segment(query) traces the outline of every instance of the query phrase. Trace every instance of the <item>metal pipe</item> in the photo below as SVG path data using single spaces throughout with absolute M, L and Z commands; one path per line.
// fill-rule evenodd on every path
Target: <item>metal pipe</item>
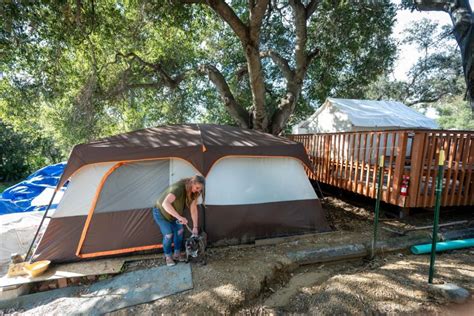
M 436 255 L 437 235 L 438 233 L 439 215 L 441 198 L 442 188 L 443 173 L 445 157 L 445 153 L 442 148 L 439 153 L 438 168 L 438 172 L 436 186 L 436 194 L 435 209 L 433 229 L 432 238 L 432 242 L 430 262 L 429 276 L 428 283 L 431 284 L 433 283 L 435 259 Z
M 372 259 L 375 258 L 375 253 L 377 238 L 378 231 L 379 215 L 380 204 L 382 188 L 383 169 L 384 167 L 384 157 L 383 155 L 379 157 L 378 179 L 377 190 L 377 195 L 375 208 L 374 227 L 373 237 L 371 250 L 371 254 L 370 258 Z

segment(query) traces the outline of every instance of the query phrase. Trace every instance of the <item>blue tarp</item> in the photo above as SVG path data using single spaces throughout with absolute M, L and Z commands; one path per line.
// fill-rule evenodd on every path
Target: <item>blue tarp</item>
M 0 215 L 12 213 L 36 211 L 42 211 L 46 210 L 47 205 L 41 206 L 35 206 L 31 205 L 33 199 L 42 193 L 45 189 L 50 188 L 55 189 L 60 177 L 64 170 L 66 163 L 62 162 L 54 165 L 50 165 L 38 170 L 19 183 L 6 189 L 0 196 Z

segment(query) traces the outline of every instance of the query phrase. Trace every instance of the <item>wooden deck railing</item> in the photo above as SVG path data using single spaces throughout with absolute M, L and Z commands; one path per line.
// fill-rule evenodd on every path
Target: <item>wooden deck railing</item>
M 382 201 L 403 207 L 433 207 L 435 199 L 435 183 L 438 170 L 438 158 L 439 150 L 444 148 L 446 155 L 441 206 L 453 206 L 474 205 L 474 131 L 408 130 L 394 130 L 392 131 L 372 131 L 295 135 L 289 135 L 290 139 L 303 143 L 313 164 L 313 172 L 307 171 L 310 178 L 315 180 L 370 197 L 375 198 L 376 192 L 376 166 L 380 156 L 385 155 Z M 408 196 L 400 196 L 403 175 L 410 177 Z

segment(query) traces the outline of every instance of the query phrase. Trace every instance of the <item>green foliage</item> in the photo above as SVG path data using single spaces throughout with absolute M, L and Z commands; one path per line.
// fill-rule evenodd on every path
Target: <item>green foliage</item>
M 0 182 L 0 194 L 8 188 L 16 184 L 16 182 L 14 181 L 12 182 Z
M 0 120 L 0 181 L 4 182 L 7 181 L 17 180 L 22 178 L 34 170 L 43 166 L 54 162 L 58 162 L 59 158 L 58 152 L 51 151 L 55 148 L 50 140 L 39 137 L 35 139 L 31 139 L 28 135 L 14 131 L 12 127 L 5 124 Z
M 199 65 L 212 64 L 222 72 L 237 101 L 247 110 L 251 109 L 252 101 L 243 49 L 230 27 L 205 5 L 175 5 L 173 1 L 119 1 L 109 0 L 89 2 L 68 0 L 47 2 L 41 1 L 20 0 L 1 3 L 0 64 L 0 118 L 28 138 L 48 140 L 60 149 L 60 154 L 48 153 L 45 159 L 56 160 L 51 157 L 66 157 L 73 145 L 113 134 L 155 125 L 192 122 L 236 124 L 222 105 L 222 101 L 215 88 L 203 74 L 198 71 Z M 341 97 L 359 97 L 361 89 L 392 65 L 396 47 L 390 37 L 396 8 L 388 0 L 371 3 L 359 3 L 322 1 L 309 23 L 307 51 L 319 50 L 320 54 L 314 59 L 309 69 L 298 104 L 288 124 L 293 124 L 311 113 L 314 107 L 329 95 Z M 287 1 L 280 1 L 268 11 L 263 23 L 260 46 L 262 50 L 273 49 L 289 60 L 294 52 L 295 30 Z M 270 59 L 263 59 L 267 104 L 269 114 L 278 106 L 280 98 L 285 95 L 285 83 L 281 72 Z M 245 22 L 249 19 L 247 1 L 231 1 L 231 5 L 241 20 Z M 171 83 L 163 79 L 163 72 L 171 79 Z M 186 80 L 178 81 L 179 76 L 185 76 Z
M 422 19 L 404 31 L 405 35 L 403 42 L 414 45 L 422 55 L 412 67 L 408 73 L 408 77 L 406 81 L 391 80 L 387 73 L 381 76 L 365 90 L 365 97 L 373 99 L 389 99 L 398 100 L 406 104 L 411 105 L 417 104 L 420 107 L 426 107 L 431 104 L 440 103 L 449 103 L 449 100 L 464 94 L 464 81 L 462 73 L 462 66 L 459 51 L 456 43 L 452 37 L 449 26 L 441 26 L 427 19 Z
M 470 107 L 469 103 L 461 98 L 462 97 L 458 97 L 451 100 L 447 100 L 444 102 L 437 105 L 436 108 L 439 112 L 439 116 L 438 122 L 442 129 L 447 129 L 474 130 L 474 116 Z
M 397 100 L 409 105 L 415 105 L 422 109 L 430 107 L 435 109 L 439 117 L 437 121 L 442 129 L 457 129 L 474 130 L 474 118 L 468 102 L 464 100 L 465 85 L 462 70 L 461 59 L 457 45 L 451 35 L 450 26 L 440 26 L 424 18 L 406 30 L 403 42 L 415 45 L 422 55 L 411 68 L 406 81 L 391 80 L 386 73 L 367 88 L 364 93 L 366 98 L 373 99 Z
M 324 2 L 322 7 L 313 19 L 311 26 L 311 42 L 317 43 L 322 55 L 313 63 L 308 74 L 308 95 L 311 100 L 321 103 L 328 96 L 344 98 L 360 98 L 366 86 L 386 71 L 392 68 L 395 57 L 396 47 L 391 35 L 396 12 L 394 6 L 387 1 L 380 1 L 373 5 L 355 4 L 348 2 L 342 2 L 338 7 L 329 2 Z
M 0 122 L 0 140 L 1 138 L 0 149 L 0 181 L 10 181 L 23 176 L 27 173 L 28 169 L 26 158 L 28 154 L 28 147 L 21 135 L 17 134 L 9 127 Z

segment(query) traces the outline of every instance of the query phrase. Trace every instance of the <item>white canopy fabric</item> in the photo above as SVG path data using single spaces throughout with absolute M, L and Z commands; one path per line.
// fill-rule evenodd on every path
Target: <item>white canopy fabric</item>
M 328 98 L 325 102 L 311 117 L 295 126 L 293 130 L 293 134 L 312 133 L 324 133 L 367 130 L 375 130 L 412 128 L 435 129 L 439 127 L 435 120 L 429 118 L 400 102 L 394 101 L 382 101 L 366 100 L 346 99 Z

